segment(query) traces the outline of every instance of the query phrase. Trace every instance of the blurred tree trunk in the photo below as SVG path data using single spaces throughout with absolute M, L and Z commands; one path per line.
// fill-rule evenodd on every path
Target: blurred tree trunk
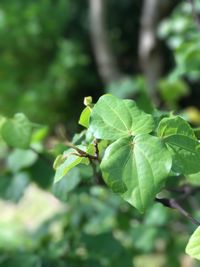
M 93 49 L 97 64 L 99 74 L 105 84 L 109 84 L 114 81 L 121 79 L 122 75 L 118 67 L 116 59 L 113 54 L 108 35 L 107 31 L 106 22 L 106 0 L 89 0 L 89 8 L 90 28 L 90 32 Z
M 163 60 L 164 56 L 163 55 L 159 44 L 159 40 L 157 38 L 157 29 L 161 19 L 169 12 L 169 9 L 174 2 L 170 0 L 144 0 L 143 5 L 141 19 L 141 26 L 139 40 L 139 62 L 146 79 L 149 91 L 149 95 L 156 105 L 158 102 L 158 98 L 156 92 L 157 81 L 160 79 L 163 73 L 163 68 L 164 64 Z

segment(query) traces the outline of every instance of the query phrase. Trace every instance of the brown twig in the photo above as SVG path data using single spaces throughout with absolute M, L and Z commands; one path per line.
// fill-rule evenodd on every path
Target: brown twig
M 200 192 L 200 188 L 199 186 L 195 187 L 193 187 L 187 184 L 183 185 L 182 187 L 178 188 L 166 188 L 166 190 L 170 192 L 179 194 L 180 195 L 176 198 L 179 199 L 184 199 L 189 196 L 192 196 L 199 192 Z
M 100 161 L 99 154 L 98 141 L 95 137 L 94 141 L 95 155 L 96 156 L 98 161 Z
M 73 149 L 77 152 L 77 154 L 75 153 L 72 154 L 79 156 L 80 157 L 85 157 L 92 160 L 98 160 L 98 156 L 96 155 L 92 155 L 82 150 L 74 145 L 68 141 L 66 141 L 65 144 L 69 147 Z
M 162 198 L 155 198 L 155 201 L 159 203 L 160 203 L 166 207 L 173 209 L 174 209 L 178 210 L 181 214 L 187 218 L 194 224 L 198 226 L 200 225 L 200 222 L 198 221 L 188 212 L 174 199 Z
M 91 166 L 92 167 L 94 176 L 96 180 L 96 184 L 101 185 L 105 185 L 105 183 L 102 178 L 100 174 L 97 170 L 97 166 L 96 166 L 95 162 L 90 159 L 89 158 Z

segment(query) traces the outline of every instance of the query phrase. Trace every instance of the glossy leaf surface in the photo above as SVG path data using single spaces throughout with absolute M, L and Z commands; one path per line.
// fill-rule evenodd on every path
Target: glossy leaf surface
M 82 112 L 79 120 L 79 124 L 86 128 L 90 127 L 89 126 L 89 121 L 91 112 L 91 108 L 87 106 Z
M 115 97 L 111 95 L 103 95 L 98 101 L 95 105 L 92 111 L 89 130 L 93 133 L 96 138 L 108 140 L 116 140 L 123 137 L 134 136 L 138 134 L 150 133 L 153 129 L 153 119 L 151 115 L 147 114 L 138 108 L 135 102 L 131 100 L 122 100 Z
M 103 175 L 103 177 L 108 186 L 112 188 L 113 191 L 118 193 L 128 202 L 142 212 L 146 209 L 150 202 L 154 200 L 155 195 L 159 192 L 171 168 L 171 157 L 169 153 L 158 138 L 146 134 L 137 136 L 134 138 L 122 138 L 113 143 L 107 148 L 101 164 L 101 168 Z

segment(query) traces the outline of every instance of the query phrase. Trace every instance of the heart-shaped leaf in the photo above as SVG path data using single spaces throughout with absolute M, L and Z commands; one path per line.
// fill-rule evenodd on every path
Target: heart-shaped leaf
M 116 141 L 107 148 L 100 167 L 102 171 L 105 182 L 113 191 L 118 193 L 128 202 L 142 212 L 145 210 L 149 203 L 153 201 L 155 196 L 161 188 L 171 168 L 171 158 L 170 154 L 161 142 L 159 138 L 146 134 L 144 135 L 139 135 L 134 138 L 132 137 L 126 138 L 122 138 Z
M 138 134 L 150 133 L 153 129 L 153 119 L 151 115 L 147 114 L 139 109 L 134 101 L 130 100 L 123 100 L 119 99 L 114 96 L 110 95 L 103 95 L 98 101 L 95 105 L 91 113 L 90 126 L 89 128 L 95 137 L 99 139 L 112 140 L 116 140 L 123 137 L 134 136 Z

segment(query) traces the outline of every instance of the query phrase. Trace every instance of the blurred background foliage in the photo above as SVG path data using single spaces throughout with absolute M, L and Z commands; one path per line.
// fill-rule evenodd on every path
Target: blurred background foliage
M 153 112 L 154 105 L 163 110 L 171 110 L 183 116 L 197 128 L 200 124 L 200 34 L 192 14 L 192 7 L 185 1 L 162 0 L 165 8 L 153 11 L 160 15 L 154 22 L 150 13 L 149 30 L 153 37 L 155 46 L 141 55 L 139 51 L 143 46 L 142 40 L 146 30 L 141 27 L 146 24 L 142 18 L 146 15 L 145 4 L 150 11 L 152 1 L 113 0 L 99 1 L 106 12 L 96 16 L 96 21 L 91 19 L 93 13 L 91 0 L 1 0 L 0 5 L 0 115 L 11 117 L 18 112 L 24 112 L 36 125 L 29 150 L 7 148 L 0 139 L 0 195 L 1 199 L 0 238 L 0 266 L 33 267 L 109 267 L 113 266 L 158 267 L 188 267 L 200 265 L 183 254 L 188 237 L 195 228 L 175 212 L 156 204 L 143 215 L 138 214 L 135 210 L 105 188 L 94 184 L 92 169 L 88 167 L 75 168 L 61 181 L 52 186 L 54 173 L 52 166 L 53 158 L 65 149 L 64 140 L 65 136 L 71 138 L 74 133 L 80 131 L 77 122 L 83 106 L 83 97 L 91 95 L 95 101 L 103 93 L 111 93 L 123 98 L 127 97 L 135 99 L 140 107 L 149 112 Z M 96 24 L 104 49 L 96 50 L 94 33 L 90 27 Z M 197 194 L 187 205 L 188 209 L 195 210 L 195 215 L 199 216 L 199 197 Z M 200 185 L 200 178 L 198 174 L 192 179 L 195 185 Z M 101 69 L 114 69 L 108 78 Z M 200 12 L 200 0 L 195 2 L 197 12 Z M 104 62 L 100 60 L 106 56 L 112 60 Z M 169 183 L 176 186 L 177 181 L 173 179 Z M 74 140 L 82 139 L 80 133 Z M 102 57 L 98 60 L 98 53 L 102 53 Z

